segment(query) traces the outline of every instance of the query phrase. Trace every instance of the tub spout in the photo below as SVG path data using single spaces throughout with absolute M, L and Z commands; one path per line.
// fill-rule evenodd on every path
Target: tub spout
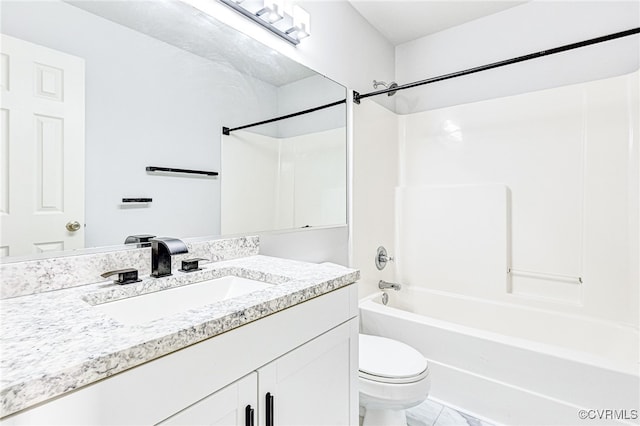
M 378 286 L 379 288 L 383 290 L 388 289 L 392 289 L 398 291 L 401 289 L 401 285 L 397 283 L 393 283 L 387 282 L 383 280 L 380 280 Z

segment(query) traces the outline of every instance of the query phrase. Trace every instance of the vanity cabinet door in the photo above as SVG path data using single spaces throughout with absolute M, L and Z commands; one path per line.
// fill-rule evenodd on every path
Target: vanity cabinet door
M 253 372 L 243 378 L 208 396 L 159 423 L 164 426 L 190 425 L 224 426 L 253 426 L 257 420 L 257 374 Z M 253 422 L 250 416 L 254 417 Z
M 331 330 L 270 363 L 258 370 L 259 382 L 260 426 L 348 425 L 357 420 L 357 398 L 357 330 L 357 324 L 355 319 Z M 268 418 L 271 410 L 273 421 Z

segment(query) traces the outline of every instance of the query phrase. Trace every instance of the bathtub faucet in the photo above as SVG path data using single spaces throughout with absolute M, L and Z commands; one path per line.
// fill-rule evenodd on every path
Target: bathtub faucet
M 380 280 L 378 285 L 379 289 L 383 290 L 388 289 L 392 289 L 398 291 L 401 289 L 401 285 L 397 283 L 393 283 L 387 282 L 383 280 Z

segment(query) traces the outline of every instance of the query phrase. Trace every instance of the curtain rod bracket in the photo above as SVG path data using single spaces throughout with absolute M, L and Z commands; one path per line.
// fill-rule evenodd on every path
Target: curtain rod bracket
M 222 134 L 225 135 L 230 135 L 230 129 L 227 127 L 223 126 L 222 129 Z
M 359 105 L 361 103 L 360 98 L 360 93 L 354 90 L 353 93 L 353 101 L 354 103 Z

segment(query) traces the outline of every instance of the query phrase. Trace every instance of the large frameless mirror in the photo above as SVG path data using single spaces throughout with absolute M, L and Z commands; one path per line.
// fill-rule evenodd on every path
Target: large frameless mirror
M 142 234 L 196 237 L 346 224 L 346 104 L 221 135 L 224 126 L 233 128 L 309 109 L 346 98 L 345 88 L 179 1 L 2 1 L 2 39 L 0 184 L 2 219 L 0 254 L 6 262 L 28 255 L 123 244 L 127 236 Z

